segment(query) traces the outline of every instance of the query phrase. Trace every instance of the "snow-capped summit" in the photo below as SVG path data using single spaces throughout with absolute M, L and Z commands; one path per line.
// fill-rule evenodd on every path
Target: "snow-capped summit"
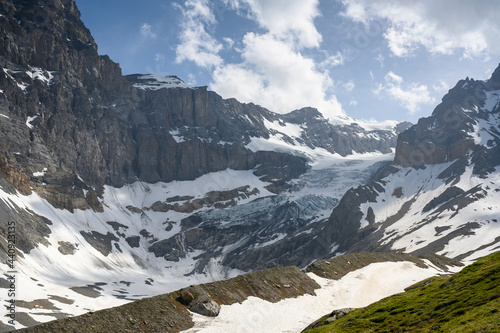
M 15 223 L 18 279 L 23 291 L 18 296 L 19 304 L 43 304 L 72 315 L 176 289 L 197 282 L 211 281 L 262 268 L 287 265 L 306 266 L 316 260 L 354 249 L 382 249 L 437 252 L 469 260 L 498 246 L 498 207 L 500 186 L 498 176 L 498 92 L 486 83 L 464 81 L 447 95 L 435 114 L 400 135 L 394 165 L 379 169 L 393 160 L 398 134 L 411 124 L 395 122 L 383 124 L 357 121 L 351 118 L 326 119 L 314 108 L 305 108 L 280 115 L 257 105 L 241 103 L 234 99 L 225 99 L 204 87 L 194 88 L 176 77 L 138 74 L 124 77 L 118 65 L 99 53 L 72 0 L 52 1 L 55 6 L 42 6 L 50 20 L 38 22 L 35 1 L 0 1 L 0 37 L 5 43 L 0 52 L 0 220 Z M 19 310 L 27 318 L 42 322 L 61 315 L 36 306 Z M 8 271 L 7 260 L 8 229 L 0 223 L 0 270 Z M 47 44 L 59 51 L 47 55 Z M 7 281 L 0 276 L 0 287 Z
M 166 88 L 190 88 L 192 89 L 196 87 L 186 83 L 181 79 L 174 75 L 166 75 L 144 74 L 132 74 L 125 77 L 132 83 L 134 87 L 144 90 L 156 90 Z
M 18 299 L 23 305 L 38 300 L 50 301 L 58 309 L 48 315 L 45 308 L 19 309 L 20 316 L 33 319 L 29 324 L 50 320 L 63 313 L 78 314 L 173 290 L 198 282 L 212 281 L 241 273 L 245 256 L 269 247 L 306 225 L 313 224 L 327 217 L 346 189 L 368 180 L 379 164 L 392 158 L 398 132 L 404 129 L 367 130 L 352 124 L 331 124 L 316 109 L 306 108 L 281 115 L 254 104 L 243 104 L 234 99 L 225 99 L 204 87 L 193 88 L 177 77 L 139 74 L 124 77 L 120 68 L 106 56 L 100 56 L 90 33 L 79 19 L 80 15 L 72 0 L 49 1 L 52 5 L 40 6 L 41 1 L 19 2 L 0 0 L 0 35 L 7 43 L 0 50 L 0 220 L 15 223 L 18 258 L 16 265 L 23 290 Z M 8 231 L 0 222 L 0 270 L 8 272 L 6 247 Z M 252 259 L 255 265 L 251 270 L 276 264 Z M 52 54 L 45 52 L 48 44 L 59 51 Z M 51 19 L 40 22 L 39 10 Z M 7 282 L 0 276 L 0 288 Z

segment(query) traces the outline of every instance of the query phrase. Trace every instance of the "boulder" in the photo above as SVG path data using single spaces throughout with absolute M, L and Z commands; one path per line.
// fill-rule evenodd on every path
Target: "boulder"
M 189 309 L 193 312 L 195 312 L 204 316 L 212 317 L 216 317 L 219 314 L 221 307 L 218 303 L 211 299 L 206 299 L 198 301 L 199 300 L 197 300 L 192 303 L 189 307 Z
M 181 292 L 180 298 L 183 304 L 188 305 L 194 300 L 194 298 L 193 294 L 187 291 L 182 291 L 184 292 Z

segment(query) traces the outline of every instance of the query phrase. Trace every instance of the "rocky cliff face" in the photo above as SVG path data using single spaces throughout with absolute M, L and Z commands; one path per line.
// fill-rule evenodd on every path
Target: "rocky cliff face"
M 227 106 L 219 96 L 204 89 L 178 89 L 145 92 L 137 89 L 122 75 L 120 68 L 107 57 L 98 55 L 96 46 L 89 32 L 79 19 L 80 14 L 72 1 L 50 1 L 46 2 L 28 1 L 17 3 L 2 1 L 0 21 L 4 35 L 0 63 L 2 130 L 2 154 L 12 167 L 23 171 L 31 181 L 87 189 L 108 184 L 118 186 L 138 180 L 153 182 L 159 180 L 192 179 L 205 173 L 231 167 L 235 169 L 250 169 L 262 161 L 243 146 L 239 131 L 231 131 L 239 126 L 229 125 L 227 116 L 235 112 L 241 114 L 246 110 L 234 110 L 233 106 Z M 178 127 L 193 127 L 189 143 L 177 143 L 169 132 Z M 228 142 L 241 141 L 233 145 L 218 144 L 221 137 Z M 43 176 L 33 178 L 32 174 L 45 169 Z M 206 142 L 211 132 L 214 141 Z
M 80 15 L 73 1 L 31 1 L 15 2 L 3 0 L 0 7 L 3 44 L 0 53 L 0 88 L 0 109 L 2 116 L 2 140 L 0 152 L 12 167 L 23 172 L 27 177 L 22 186 L 29 188 L 26 182 L 47 184 L 99 192 L 104 184 L 118 186 L 138 180 L 150 182 L 192 179 L 209 172 L 231 169 L 251 169 L 263 162 L 261 158 L 245 147 L 252 137 L 269 137 L 270 131 L 263 122 L 290 121 L 295 124 L 312 122 L 310 132 L 304 134 L 304 143 L 312 147 L 322 147 L 344 155 L 352 152 L 387 151 L 394 145 L 395 132 L 380 131 L 381 138 L 360 140 L 342 128 L 336 129 L 325 121 L 316 110 L 298 111 L 283 118 L 255 105 L 239 103 L 235 100 L 225 100 L 205 88 L 144 90 L 133 87 L 137 77 L 123 78 L 120 68 L 106 56 L 98 56 L 95 41 L 79 19 Z M 280 153 L 270 153 L 279 169 L 293 157 L 280 158 Z M 81 192 L 77 190 L 71 195 L 85 199 Z M 33 173 L 43 171 L 43 176 L 33 177 Z M 84 208 L 77 204 L 74 208 Z
M 395 250 L 416 253 L 438 253 L 461 259 L 467 258 L 472 259 L 497 250 L 500 239 L 500 225 L 494 213 L 498 208 L 500 186 L 498 179 L 500 160 L 500 65 L 488 81 L 477 81 L 470 79 L 462 80 L 443 97 L 443 102 L 438 105 L 430 117 L 419 120 L 418 124 L 399 135 L 394 163 L 379 170 L 371 183 L 348 191 L 321 231 L 339 247 L 335 251 L 384 250 Z
M 455 87 L 451 89 L 443 99 L 442 103 L 436 108 L 431 117 L 421 118 L 417 125 L 399 135 L 395 163 L 404 166 L 417 166 L 425 164 L 436 164 L 454 160 L 461 157 L 467 153 L 469 149 L 474 149 L 476 145 L 474 140 L 470 133 L 474 131 L 473 127 L 479 119 L 487 117 L 488 113 L 483 109 L 489 97 L 487 93 L 498 89 L 500 84 L 497 79 L 495 74 L 489 81 L 477 81 L 469 79 L 459 81 Z
M 388 152 L 395 144 L 397 133 L 409 125 L 404 123 L 387 130 L 366 130 L 348 119 L 336 126 L 325 120 L 317 110 L 309 108 L 295 111 L 287 115 L 279 115 L 252 104 L 243 104 L 233 99 L 226 100 L 203 87 L 190 87 L 170 78 L 169 88 L 162 88 L 162 79 L 146 80 L 140 75 L 122 76 L 120 67 L 106 56 L 99 56 L 93 38 L 81 21 L 79 12 L 72 0 L 30 1 L 1 0 L 0 5 L 0 20 L 2 43 L 0 50 L 0 176 L 8 193 L 36 194 L 48 201 L 53 207 L 70 211 L 91 209 L 95 212 L 103 212 L 103 190 L 106 185 L 118 187 L 138 181 L 153 183 L 158 181 L 191 180 L 211 172 L 226 170 L 250 170 L 263 180 L 269 182 L 267 189 L 276 194 L 290 188 L 289 181 L 305 172 L 312 155 L 302 152 L 319 148 L 345 156 L 353 152 L 362 153 L 377 151 Z M 36 237 L 22 233 L 18 236 L 32 249 L 37 245 Z M 287 149 L 261 144 L 273 140 L 289 145 Z M 19 225 L 32 224 L 17 215 Z M 46 229 L 45 223 L 40 222 L 39 228 Z
M 394 240 L 387 244 L 377 228 L 393 226 L 412 202 L 409 198 L 400 212 L 383 212 L 382 202 L 391 198 L 403 200 L 414 190 L 406 187 L 411 181 L 388 189 L 389 177 L 403 171 L 420 182 L 418 173 L 426 165 L 417 161 L 418 150 L 424 152 L 423 163 L 434 163 L 442 180 L 454 185 L 456 190 L 428 192 L 436 198 L 421 205 L 433 214 L 443 213 L 448 200 L 457 200 L 462 206 L 493 191 L 461 184 L 457 179 L 473 166 L 473 173 L 489 179 L 496 166 L 496 114 L 490 106 L 496 95 L 488 82 L 466 81 L 455 88 L 457 97 L 446 97 L 441 111 L 409 130 L 399 139 L 395 163 L 376 172 L 391 159 L 398 135 L 411 125 L 405 122 L 385 127 L 364 124 L 348 117 L 328 121 L 315 109 L 305 108 L 280 115 L 253 104 L 243 104 L 234 99 L 225 99 L 204 87 L 191 87 L 178 78 L 136 74 L 124 77 L 119 67 L 107 57 L 98 55 L 97 46 L 79 18 L 80 14 L 71 0 L 23 1 L 0 0 L 0 191 L 0 221 L 15 221 L 19 264 L 27 271 L 25 285 L 48 297 L 47 290 L 56 289 L 82 304 L 76 312 L 94 306 L 92 297 L 97 295 L 111 306 L 125 301 L 176 289 L 194 282 L 206 282 L 261 268 L 289 265 L 304 267 L 319 258 L 328 258 L 355 247 L 375 249 L 397 247 Z M 485 97 L 458 117 L 445 111 L 466 99 L 468 91 L 483 91 Z M 481 223 L 472 219 L 459 232 L 439 223 L 435 232 L 451 239 L 454 234 L 470 233 Z M 0 259 L 5 260 L 8 230 L 0 224 Z M 48 269 L 56 273 L 42 281 L 32 280 Z M 357 189 L 349 189 L 366 183 L 375 175 L 376 181 Z M 381 193 L 395 194 L 382 199 Z M 82 273 L 82 262 L 89 268 Z M 465 119 L 455 127 L 456 119 Z

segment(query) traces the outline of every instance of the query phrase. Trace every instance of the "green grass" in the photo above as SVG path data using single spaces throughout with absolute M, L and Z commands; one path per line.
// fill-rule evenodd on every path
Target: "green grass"
M 305 331 L 309 333 L 318 332 L 463 332 L 500 332 L 500 252 L 481 259 L 451 277 L 435 277 L 413 286 L 406 292 L 386 298 L 365 308 L 357 309 L 344 317 L 329 324 Z

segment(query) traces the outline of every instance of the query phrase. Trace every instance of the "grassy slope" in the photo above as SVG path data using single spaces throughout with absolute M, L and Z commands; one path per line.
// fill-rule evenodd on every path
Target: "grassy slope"
M 409 288 L 407 292 L 395 295 L 384 299 L 365 308 L 357 309 L 344 317 L 329 324 L 305 331 L 309 333 L 318 332 L 461 332 L 500 332 L 500 251 L 479 260 L 451 277 L 440 277 L 432 278 Z

